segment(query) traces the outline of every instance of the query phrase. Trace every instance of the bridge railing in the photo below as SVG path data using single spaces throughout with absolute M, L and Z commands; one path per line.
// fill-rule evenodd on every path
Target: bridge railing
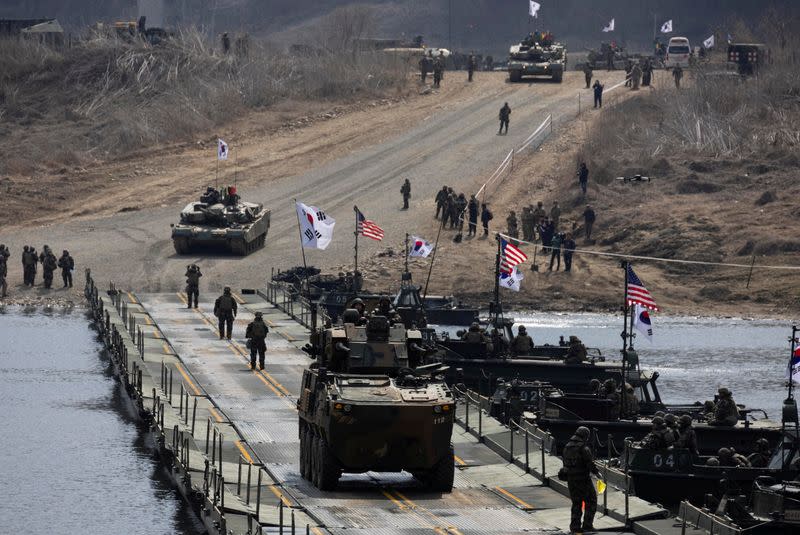
M 283 283 L 272 281 L 268 281 L 263 292 L 259 290 L 260 294 L 277 308 L 285 313 L 299 323 L 308 328 L 312 328 L 312 308 L 316 306 L 317 320 L 318 326 L 327 324 L 330 320 L 324 309 L 316 303 L 301 295 L 290 285 Z

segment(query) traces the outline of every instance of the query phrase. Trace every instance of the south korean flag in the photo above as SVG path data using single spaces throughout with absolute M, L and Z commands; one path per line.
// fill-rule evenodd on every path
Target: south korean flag
M 499 282 L 500 286 L 504 287 L 516 292 L 519 292 L 521 287 L 521 282 L 524 278 L 521 272 L 514 266 L 513 273 L 501 272 L 499 276 Z
M 299 222 L 302 242 L 304 248 L 318 249 L 325 250 L 332 240 L 335 223 L 334 218 L 328 216 L 321 210 L 315 207 L 306 205 L 300 202 L 296 202 L 296 209 Z

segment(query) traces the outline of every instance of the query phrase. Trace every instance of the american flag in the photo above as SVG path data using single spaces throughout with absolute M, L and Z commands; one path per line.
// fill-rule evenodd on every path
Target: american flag
M 648 309 L 656 311 L 659 310 L 654 299 L 633 270 L 631 264 L 627 264 L 627 299 L 628 305 L 638 304 Z
M 528 257 L 517 247 L 503 239 L 501 239 L 501 253 L 500 272 L 511 274 L 514 272 L 514 267 L 526 261 Z
M 366 219 L 364 215 L 356 208 L 357 226 L 357 230 L 358 234 L 377 241 L 382 241 L 385 232 L 377 225 L 373 221 Z

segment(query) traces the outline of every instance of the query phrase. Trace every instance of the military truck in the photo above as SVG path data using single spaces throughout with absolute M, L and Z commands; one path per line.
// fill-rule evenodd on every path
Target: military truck
M 171 225 L 173 245 L 178 254 L 187 254 L 196 246 L 211 246 L 218 245 L 226 248 L 235 254 L 245 256 L 263 247 L 270 224 L 270 211 L 265 209 L 263 204 L 241 201 L 234 186 L 226 188 L 222 194 L 210 186 L 201 197 L 199 202 L 190 202 L 180 213 L 180 223 Z
M 523 41 L 510 47 L 508 65 L 509 78 L 511 82 L 520 82 L 524 76 L 550 76 L 554 82 L 561 83 L 564 72 L 567 67 L 567 50 L 565 45 L 554 41 L 552 35 L 548 33 L 535 32 L 526 37 Z
M 455 409 L 454 396 L 444 381 L 442 365 L 436 364 L 418 367 L 426 353 L 420 331 L 406 329 L 401 323 L 392 324 L 386 316 L 374 315 L 365 320 L 356 310 L 348 309 L 342 315 L 341 324 L 323 329 L 314 329 L 307 350 L 316 360 L 303 374 L 301 393 L 298 402 L 301 475 L 322 490 L 334 490 L 342 473 L 385 472 L 408 471 L 433 491 L 451 492 L 454 478 L 454 455 L 451 440 Z

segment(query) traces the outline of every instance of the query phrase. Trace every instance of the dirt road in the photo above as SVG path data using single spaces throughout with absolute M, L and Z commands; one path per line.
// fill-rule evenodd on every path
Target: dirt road
M 467 193 L 473 192 L 511 148 L 519 145 L 550 112 L 557 123 L 569 120 L 577 112 L 577 95 L 582 85 L 582 73 L 568 73 L 563 83 L 508 84 L 504 73 L 481 73 L 476 84 L 467 84 L 460 73 L 448 73 L 443 92 L 339 116 L 303 129 L 286 128 L 276 132 L 263 132 L 251 123 L 245 134 L 228 140 L 238 155 L 240 193 L 261 201 L 272 209 L 272 224 L 265 249 L 245 258 L 217 255 L 176 255 L 171 244 L 169 224 L 176 221 L 179 210 L 208 182 L 215 164 L 207 147 L 172 147 L 102 168 L 109 181 L 108 189 L 89 192 L 75 205 L 50 215 L 59 223 L 32 228 L 29 224 L 9 228 L 1 237 L 17 259 L 24 244 L 49 244 L 57 251 L 69 248 L 80 269 L 90 266 L 98 280 L 113 280 L 120 286 L 142 291 L 176 290 L 182 287 L 184 267 L 193 261 L 201 265 L 205 274 L 203 287 L 216 292 L 221 286 L 262 287 L 272 268 L 284 268 L 301 263 L 293 198 L 321 207 L 338 221 L 334 241 L 326 251 L 306 251 L 308 263 L 330 269 L 352 262 L 353 204 L 383 227 L 387 236 L 381 245 L 362 239 L 362 255 L 390 246 L 401 249 L 405 234 L 430 230 L 434 194 L 444 183 Z M 506 100 L 513 109 L 509 135 L 497 136 L 497 112 Z M 412 209 L 401 211 L 400 185 L 406 177 L 412 184 Z M 21 278 L 21 263 L 11 261 L 8 280 L 15 286 Z

